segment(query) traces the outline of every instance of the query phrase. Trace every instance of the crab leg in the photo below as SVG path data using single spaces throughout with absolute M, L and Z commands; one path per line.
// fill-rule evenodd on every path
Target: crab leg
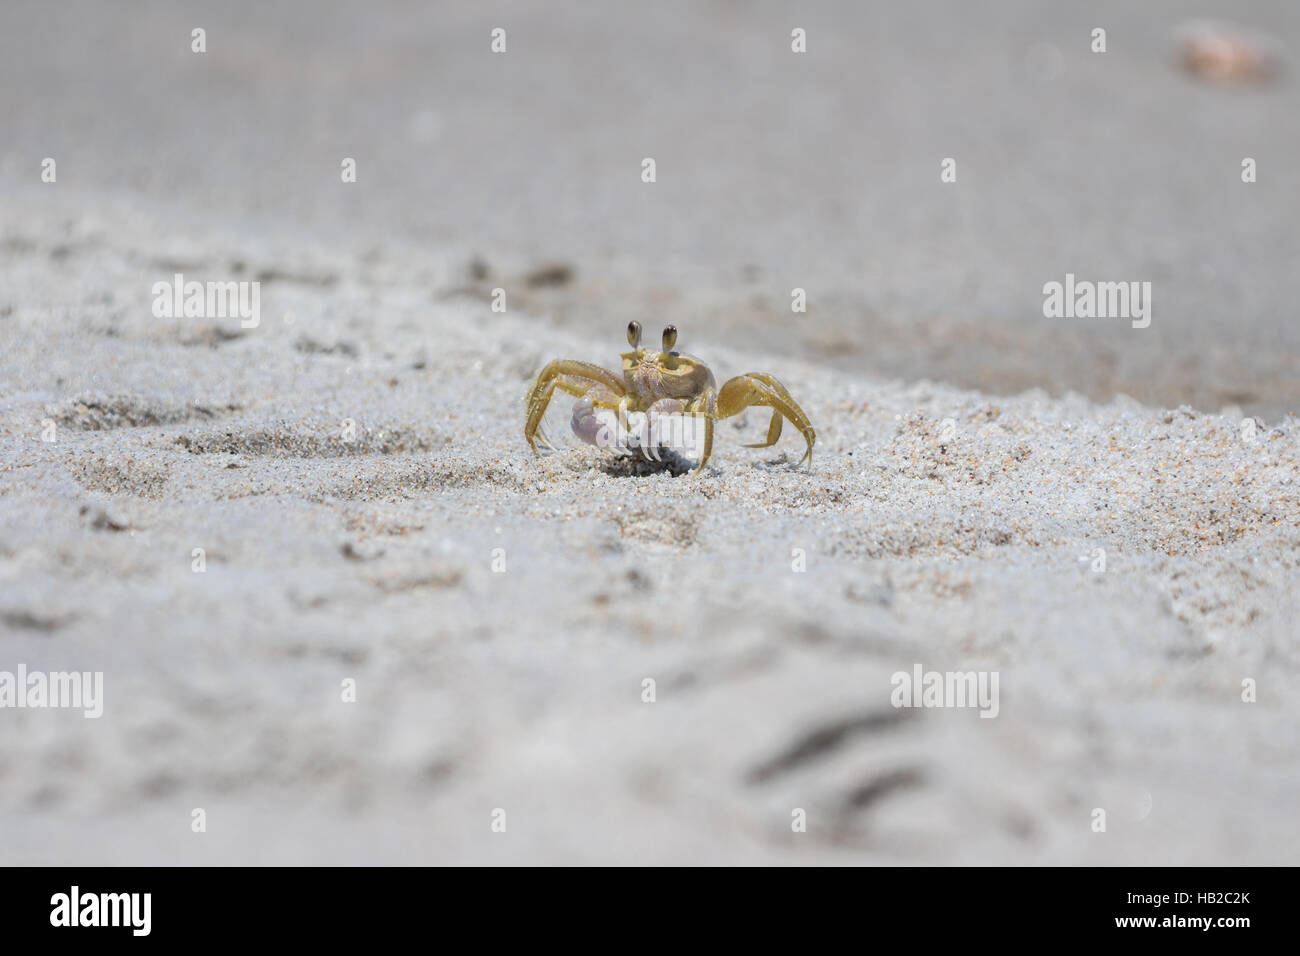
M 616 395 L 625 396 L 626 390 L 623 383 L 617 375 L 594 364 L 573 360 L 554 360 L 543 369 L 525 397 L 527 415 L 524 434 L 530 446 L 537 453 L 535 437 L 556 386 L 571 394 L 581 395 L 592 385 L 604 386 Z
M 809 419 L 782 384 L 771 375 L 764 373 L 747 373 L 731 379 L 723 385 L 717 399 L 717 418 L 732 417 L 750 406 L 759 405 L 773 407 L 773 419 L 769 426 L 768 439 L 765 443 L 753 445 L 748 447 L 767 447 L 775 442 L 781 431 L 781 417 L 787 418 L 799 429 L 807 444 L 807 450 L 798 465 L 810 461 L 815 439 L 815 432 Z
M 782 384 L 772 376 L 765 373 L 748 373 L 726 381 L 717 394 L 711 388 L 691 404 L 690 411 L 703 415 L 705 422 L 704 447 L 696 474 L 700 473 L 711 454 L 715 419 L 731 417 L 751 406 L 767 406 L 773 408 L 773 417 L 768 430 L 767 441 L 746 447 L 767 447 L 775 443 L 781 432 L 783 418 L 787 418 L 799 429 L 807 444 L 807 450 L 799 465 L 810 461 L 815 438 L 815 432 L 810 421 Z
M 699 464 L 694 474 L 698 475 L 702 472 L 711 454 L 713 441 L 714 422 L 717 417 L 718 401 L 718 396 L 714 388 L 708 388 L 704 393 L 690 403 L 687 411 L 702 416 L 704 420 L 704 442 Z
M 555 388 L 578 397 L 586 396 L 589 392 L 593 394 L 597 391 L 610 394 L 603 386 L 592 387 L 590 381 L 573 377 L 560 375 L 553 379 L 548 395 L 552 395 Z M 537 440 L 547 448 L 553 451 L 558 450 L 551 441 L 544 426 L 539 420 L 536 432 Z
M 755 448 L 769 447 L 775 444 L 781 435 L 784 418 L 780 412 L 774 409 L 770 423 L 767 436 L 764 442 L 743 445 L 742 447 Z M 770 387 L 788 402 L 792 406 L 799 408 L 783 385 L 772 376 L 766 373 L 748 373 L 749 378 L 756 379 Z

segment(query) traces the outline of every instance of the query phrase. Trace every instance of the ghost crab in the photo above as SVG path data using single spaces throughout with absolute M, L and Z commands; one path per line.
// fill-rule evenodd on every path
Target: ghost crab
M 659 447 L 658 424 L 666 416 L 689 416 L 693 421 L 703 418 L 703 448 L 695 475 L 703 470 L 712 452 L 714 421 L 733 416 L 751 406 L 767 406 L 774 409 L 765 441 L 743 447 L 759 448 L 773 446 L 781 435 L 783 421 L 788 418 L 805 438 L 807 449 L 799 465 L 810 462 L 816 435 L 810 420 L 781 383 L 768 373 L 746 373 L 727 380 L 719 390 L 712 373 L 703 362 L 675 350 L 677 329 L 670 325 L 662 333 L 662 351 L 641 347 L 641 324 L 632 321 L 627 327 L 627 339 L 633 350 L 622 354 L 622 376 L 597 365 L 575 360 L 555 359 L 541 371 L 525 397 L 527 412 L 524 435 L 531 448 L 538 454 L 537 440 L 554 450 L 540 425 L 556 388 L 578 397 L 571 423 L 574 433 L 586 443 L 607 447 L 611 444 L 609 426 L 599 419 L 597 409 L 613 410 L 622 433 L 634 435 L 642 452 Z M 629 427 L 629 414 L 642 413 L 643 423 L 634 434 Z

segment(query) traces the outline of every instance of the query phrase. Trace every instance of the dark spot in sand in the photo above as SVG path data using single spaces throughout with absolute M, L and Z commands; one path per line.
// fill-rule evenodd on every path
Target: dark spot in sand
M 92 529 L 119 532 L 130 530 L 131 522 L 119 515 L 111 514 L 106 509 L 99 509 L 90 522 Z M 84 505 L 80 514 L 86 514 L 90 509 Z
M 359 357 L 359 350 L 357 346 L 348 342 L 339 341 L 328 345 L 306 336 L 300 336 L 293 347 L 301 353 L 309 354 L 340 355 L 351 358 Z
M 461 568 L 443 565 L 438 565 L 430 570 L 406 574 L 394 574 L 384 577 L 371 579 L 370 583 L 381 591 L 387 594 L 395 594 L 426 590 L 442 590 L 458 586 L 464 577 Z
M 358 562 L 373 560 L 380 557 L 385 553 L 384 549 L 365 548 L 361 548 L 349 541 L 344 544 L 340 549 L 343 557 L 351 561 Z
M 211 323 L 197 327 L 192 333 L 182 336 L 179 340 L 181 345 L 189 347 L 202 347 L 215 348 L 223 344 L 245 338 L 246 334 L 241 327 Z
M 258 271 L 255 276 L 256 281 L 266 284 L 282 282 L 320 287 L 328 287 L 334 285 L 338 279 L 337 274 L 330 272 L 320 272 L 292 271 L 275 268 L 266 268 Z
M 653 590 L 653 583 L 650 578 L 637 569 L 632 567 L 627 573 L 627 578 L 629 582 L 636 591 L 647 592 Z
M 63 627 L 75 618 L 71 615 L 57 615 L 41 614 L 25 609 L 18 609 L 0 612 L 0 622 L 11 628 L 22 630 L 29 630 L 50 633 Z
M 525 274 L 524 279 L 526 285 L 532 288 L 555 287 L 566 285 L 573 280 L 575 274 L 572 267 L 563 263 L 552 263 L 537 267 Z
M 211 419 L 227 412 L 238 410 L 239 406 L 231 404 L 222 406 L 199 403 L 180 403 L 163 399 L 129 394 L 112 396 L 85 394 L 47 409 L 47 413 L 62 425 L 82 430 L 102 430 L 118 428 L 176 424 L 195 419 Z
M 804 732 L 777 754 L 753 769 L 747 777 L 749 784 L 760 784 L 841 749 L 853 737 L 863 734 L 872 734 L 897 727 L 906 717 L 908 712 L 900 709 L 889 709 L 829 721 Z
M 666 472 L 676 478 L 692 472 L 696 466 L 694 462 L 681 456 L 673 448 L 661 447 L 657 452 L 659 460 L 647 459 L 638 455 L 622 455 L 614 457 L 602 466 L 602 472 L 612 477 L 644 477 Z
M 872 777 L 849 791 L 844 798 L 842 809 L 846 811 L 856 811 L 865 809 L 884 798 L 898 791 L 916 788 L 924 783 L 924 774 L 919 768 L 909 767 L 891 771 Z

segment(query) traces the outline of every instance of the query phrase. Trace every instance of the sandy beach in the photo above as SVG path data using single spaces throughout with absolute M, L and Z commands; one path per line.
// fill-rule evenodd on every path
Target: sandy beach
M 248 5 L 158 4 L 147 17 L 110 4 L 16 4 L 0 40 L 0 192 L 0 670 L 102 673 L 102 717 L 70 708 L 0 707 L 0 862 L 11 864 L 1293 864 L 1300 853 L 1300 702 L 1300 374 L 1292 278 L 1299 259 L 1294 76 L 1252 88 L 1205 85 L 1170 62 L 1182 5 L 1006 3 L 984 20 L 958 3 L 817 5 L 796 23 L 780 5 L 717 2 L 595 17 L 584 4 L 482 4 L 431 13 L 400 3 L 371 16 L 331 2 L 309 17 Z M 785 383 L 818 430 L 811 469 L 794 428 L 765 450 L 766 409 L 720 421 L 709 467 L 693 476 L 688 448 L 662 465 L 587 447 L 568 434 L 572 397 L 557 398 L 545 422 L 560 450 L 536 457 L 523 440 L 524 392 L 547 361 L 562 356 L 616 368 L 632 319 L 654 339 L 665 324 L 719 377 L 767 371 Z M 1045 318 L 1042 287 L 1067 276 L 1152 282 L 1152 320 Z M 257 283 L 257 317 L 160 315 L 154 288 L 178 275 L 201 282 Z M 997 674 L 996 707 L 894 706 L 899 673 Z M 1295 52 L 1300 13 L 1282 2 L 1216 5 Z M 1088 52 L 1093 21 L 1108 26 L 1110 52 Z M 790 53 L 790 27 L 807 27 L 808 54 Z M 1241 156 L 1258 159 L 1259 181 L 1241 182 Z M 508 29 L 507 53 L 488 50 L 493 27 Z M 207 53 L 190 52 L 191 27 L 207 29 Z M 957 182 L 940 182 L 940 160 L 957 157 Z M 57 181 L 41 182 L 42 158 L 57 159 Z

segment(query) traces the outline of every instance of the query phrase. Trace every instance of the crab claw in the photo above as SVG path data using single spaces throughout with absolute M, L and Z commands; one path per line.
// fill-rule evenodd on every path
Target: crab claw
M 612 443 L 612 432 L 608 424 L 598 415 L 594 401 L 590 395 L 584 395 L 574 405 L 571 418 L 571 427 L 573 432 L 581 441 L 602 448 L 609 448 Z
M 571 426 L 575 435 L 584 442 L 606 450 L 614 449 L 640 451 L 644 457 L 658 457 L 653 443 L 650 418 L 643 412 L 626 412 L 621 423 L 618 413 L 620 409 L 611 401 L 606 404 L 601 403 L 602 397 L 613 398 L 589 393 L 575 403 L 571 419 Z

